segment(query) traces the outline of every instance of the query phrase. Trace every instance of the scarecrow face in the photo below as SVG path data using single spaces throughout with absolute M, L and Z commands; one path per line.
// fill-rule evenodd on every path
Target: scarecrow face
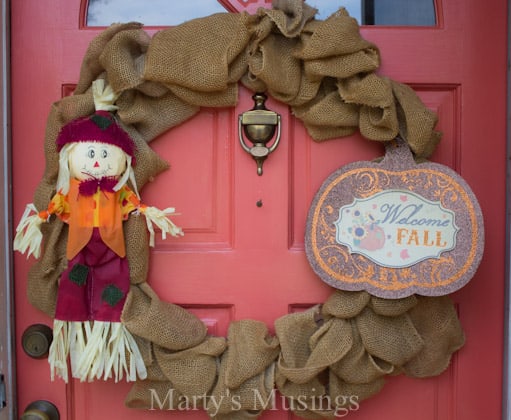
M 126 157 L 124 151 L 117 146 L 106 143 L 91 141 L 85 141 L 76 143 L 69 153 L 69 165 L 70 175 L 79 180 L 107 177 L 117 177 L 121 175 L 126 168 Z

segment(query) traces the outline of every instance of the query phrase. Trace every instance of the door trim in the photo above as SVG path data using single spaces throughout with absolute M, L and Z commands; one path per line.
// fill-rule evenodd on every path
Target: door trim
M 10 117 L 10 44 L 10 0 L 0 0 L 0 145 L 0 159 L 3 165 L 0 174 L 0 197 L 1 208 L 0 213 L 2 220 L 0 227 L 1 232 L 0 253 L 1 265 L 0 279 L 0 372 L 4 377 L 6 396 L 6 405 L 3 409 L 0 405 L 0 420 L 16 420 L 16 414 L 15 352 L 14 327 L 14 297 L 12 261 L 12 223 L 11 210 L 12 204 L 11 185 L 11 148 Z
M 504 313 L 505 318 L 504 345 L 503 354 L 504 358 L 503 373 L 503 399 L 502 420 L 511 420 L 511 317 L 511 313 L 510 309 L 511 301 L 511 202 L 511 161 L 509 158 L 511 155 L 511 79 L 510 54 L 509 49 L 511 45 L 511 0 L 507 0 L 507 18 L 508 22 L 507 47 L 508 54 L 507 61 L 507 112 L 506 110 L 507 120 L 506 132 L 507 140 L 507 148 L 506 197 L 506 229 L 507 247 L 506 270 L 506 291 Z

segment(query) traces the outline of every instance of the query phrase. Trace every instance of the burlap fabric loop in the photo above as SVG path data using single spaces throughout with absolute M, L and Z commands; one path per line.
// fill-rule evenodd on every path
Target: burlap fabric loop
M 150 344 L 144 358 L 148 372 L 147 380 L 136 382 L 132 387 L 127 397 L 131 408 L 148 408 L 156 410 L 187 409 L 201 409 L 206 406 L 208 393 L 215 383 L 217 374 L 217 359 L 226 349 L 225 339 L 220 337 L 208 337 L 196 346 L 180 351 L 171 351 L 155 344 Z
M 271 398 L 271 394 L 274 388 L 274 362 L 279 353 L 279 344 L 276 338 L 269 335 L 267 327 L 264 323 L 252 320 L 244 320 L 231 323 L 227 339 L 228 345 L 226 352 L 222 355 L 217 384 L 211 392 L 206 409 L 211 418 L 224 420 L 232 417 L 233 411 L 237 412 L 235 418 L 250 416 L 256 416 L 266 409 L 266 402 Z
M 427 298 L 414 296 L 392 301 L 374 297 L 365 292 L 351 292 L 335 291 L 321 307 L 314 307 L 302 313 L 287 315 L 277 320 L 275 325 L 281 348 L 276 374 L 276 385 L 282 394 L 291 400 L 300 401 L 295 413 L 304 418 L 335 417 L 336 410 L 348 410 L 354 395 L 357 404 L 380 391 L 384 384 L 385 376 L 403 372 L 412 377 L 424 377 L 436 375 L 447 367 L 452 353 L 464 345 L 464 336 L 450 298 Z M 435 338 L 429 335 L 430 327 L 435 331 Z
M 46 170 L 33 199 L 37 207 L 43 210 L 54 193 L 59 161 L 55 141 L 60 128 L 71 120 L 94 112 L 90 86 L 95 79 L 104 77 L 119 95 L 117 118 L 134 140 L 137 147 L 135 174 L 139 188 L 169 166 L 151 148 L 148 143 L 160 134 L 192 117 L 203 107 L 226 107 L 236 105 L 239 82 L 256 91 L 263 91 L 290 106 L 316 142 L 360 132 L 367 139 L 386 142 L 401 132 L 418 159 L 429 157 L 441 136 L 435 131 L 436 115 L 427 109 L 410 87 L 376 74 L 380 63 L 379 48 L 361 37 L 357 23 L 343 9 L 324 21 L 314 19 L 315 11 L 300 0 L 275 0 L 273 10 L 260 9 L 256 14 L 217 14 L 160 31 L 151 39 L 138 23 L 112 25 L 92 41 L 85 55 L 74 95 L 55 102 L 49 113 L 44 143 Z M 122 317 L 129 330 L 135 335 L 148 369 L 148 380 L 135 383 L 125 402 L 129 407 L 150 408 L 153 403 L 171 404 L 177 410 L 180 403 L 193 401 L 221 420 L 255 418 L 266 408 L 262 403 L 251 406 L 253 390 L 257 389 L 262 401 L 268 401 L 275 387 L 290 401 L 303 396 L 305 403 L 294 408 L 297 415 L 306 418 L 332 417 L 350 404 L 349 395 L 362 400 L 381 390 L 386 375 L 401 373 L 416 377 L 435 376 L 447 368 L 452 353 L 462 346 L 464 338 L 451 299 L 414 297 L 393 301 L 377 299 L 364 292 L 333 292 L 327 301 L 303 313 L 286 315 L 275 322 L 276 336 L 271 336 L 264 325 L 256 321 L 235 322 L 229 329 L 228 339 L 209 337 L 204 323 L 184 309 L 160 299 L 147 283 L 149 258 L 147 233 L 142 219 L 134 215 L 124 224 L 132 286 Z M 45 251 L 29 273 L 28 293 L 31 304 L 53 317 L 59 276 L 66 267 L 65 248 L 68 227 L 56 219 L 43 227 Z M 217 408 L 211 399 L 199 397 L 224 395 L 227 391 L 246 396 Z M 316 403 L 326 400 L 336 403 L 325 408 Z

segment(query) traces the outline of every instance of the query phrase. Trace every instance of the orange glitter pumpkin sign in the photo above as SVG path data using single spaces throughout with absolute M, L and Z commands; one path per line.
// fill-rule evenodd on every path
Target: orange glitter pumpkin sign
M 458 174 L 446 166 L 430 162 L 417 164 L 405 142 L 400 139 L 387 145 L 386 155 L 381 162 L 358 162 L 344 166 L 328 177 L 315 196 L 309 212 L 306 230 L 306 254 L 313 269 L 323 281 L 336 288 L 351 291 L 365 290 L 376 296 L 384 298 L 402 298 L 416 293 L 427 296 L 437 296 L 449 294 L 462 287 L 473 277 L 482 257 L 484 245 L 484 229 L 481 209 L 471 189 Z

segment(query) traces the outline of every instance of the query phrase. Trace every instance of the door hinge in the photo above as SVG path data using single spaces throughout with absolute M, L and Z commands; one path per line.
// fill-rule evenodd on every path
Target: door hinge
M 7 403 L 6 389 L 5 385 L 4 376 L 3 374 L 0 374 L 0 411 L 2 410 L 6 407 Z

